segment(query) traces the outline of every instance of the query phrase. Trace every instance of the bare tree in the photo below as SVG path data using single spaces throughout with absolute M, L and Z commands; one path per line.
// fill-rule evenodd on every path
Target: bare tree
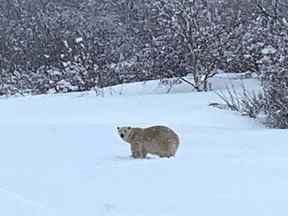
M 157 19 L 155 28 L 161 31 L 154 31 L 152 34 L 154 39 L 147 50 L 148 50 L 150 60 L 151 70 L 156 71 L 163 76 L 176 76 L 180 77 L 189 73 L 192 73 L 193 81 L 189 83 L 198 91 L 208 91 L 208 80 L 215 75 L 225 58 L 225 51 L 229 49 L 233 43 L 237 43 L 239 35 L 241 24 L 240 20 L 237 14 L 235 15 L 232 8 L 225 10 L 219 10 L 223 5 L 223 1 L 196 0 L 192 1 L 184 0 L 182 1 L 155 1 L 153 8 L 156 13 Z

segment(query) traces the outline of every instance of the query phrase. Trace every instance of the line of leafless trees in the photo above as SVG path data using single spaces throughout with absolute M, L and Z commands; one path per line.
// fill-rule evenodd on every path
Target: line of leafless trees
M 266 99 L 265 108 L 272 123 L 277 119 L 278 128 L 288 126 L 287 72 L 288 32 L 288 4 L 286 0 L 116 0 L 0 0 L 0 95 L 29 94 L 44 94 L 50 92 L 84 91 L 96 87 L 104 87 L 127 82 L 174 77 L 178 77 L 184 80 L 187 74 L 192 74 L 193 80 L 188 82 L 198 91 L 207 91 L 209 79 L 215 75 L 220 69 L 226 72 L 244 72 L 248 71 L 257 73 L 262 81 Z
M 80 1 L 61 0 L 1 0 L 0 9 L 0 95 L 24 94 L 28 93 L 39 94 L 50 92 L 75 91 L 88 90 L 96 86 L 101 87 L 127 82 L 152 79 L 159 79 L 167 77 L 182 77 L 189 73 L 193 75 L 194 81 L 190 83 L 197 91 L 207 90 L 207 81 L 220 69 L 227 71 L 254 71 L 260 74 L 262 54 L 261 49 L 273 44 L 273 40 L 266 37 L 274 23 L 279 27 L 279 32 L 286 25 L 285 14 L 287 3 L 279 1 L 221 0 L 131 0 Z

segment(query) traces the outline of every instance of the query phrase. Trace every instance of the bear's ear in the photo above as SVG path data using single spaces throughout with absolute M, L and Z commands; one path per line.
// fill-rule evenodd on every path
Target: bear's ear
M 117 126 L 118 127 L 116 127 L 118 131 L 119 129 L 121 128 Z
M 132 128 L 130 126 L 126 128 L 129 130 Z

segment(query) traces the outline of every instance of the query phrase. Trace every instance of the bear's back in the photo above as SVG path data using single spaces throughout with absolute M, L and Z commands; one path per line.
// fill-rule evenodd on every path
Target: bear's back
M 150 139 L 158 139 L 162 140 L 162 139 L 166 140 L 168 139 L 172 139 L 179 144 L 179 138 L 177 134 L 171 129 L 165 126 L 161 126 L 161 125 L 159 126 L 155 126 L 149 127 L 144 129 L 143 134 L 144 137 Z
M 143 143 L 145 148 L 148 152 L 153 153 L 161 154 L 161 153 L 165 154 L 169 154 L 171 151 L 171 146 L 173 149 L 173 153 L 178 148 L 179 142 L 179 138 L 177 134 L 171 129 L 165 126 L 151 126 L 153 127 L 145 128 L 144 130 L 143 139 Z

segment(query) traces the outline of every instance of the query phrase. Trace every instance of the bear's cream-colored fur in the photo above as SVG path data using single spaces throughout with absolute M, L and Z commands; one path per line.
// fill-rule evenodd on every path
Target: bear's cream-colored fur
M 168 157 L 175 156 L 178 147 L 180 142 L 177 134 L 171 129 L 165 126 L 154 126 L 145 128 L 121 127 L 117 127 L 118 133 L 121 138 L 125 141 L 131 145 L 132 158 L 145 158 L 148 153 L 160 156 L 161 157 Z

